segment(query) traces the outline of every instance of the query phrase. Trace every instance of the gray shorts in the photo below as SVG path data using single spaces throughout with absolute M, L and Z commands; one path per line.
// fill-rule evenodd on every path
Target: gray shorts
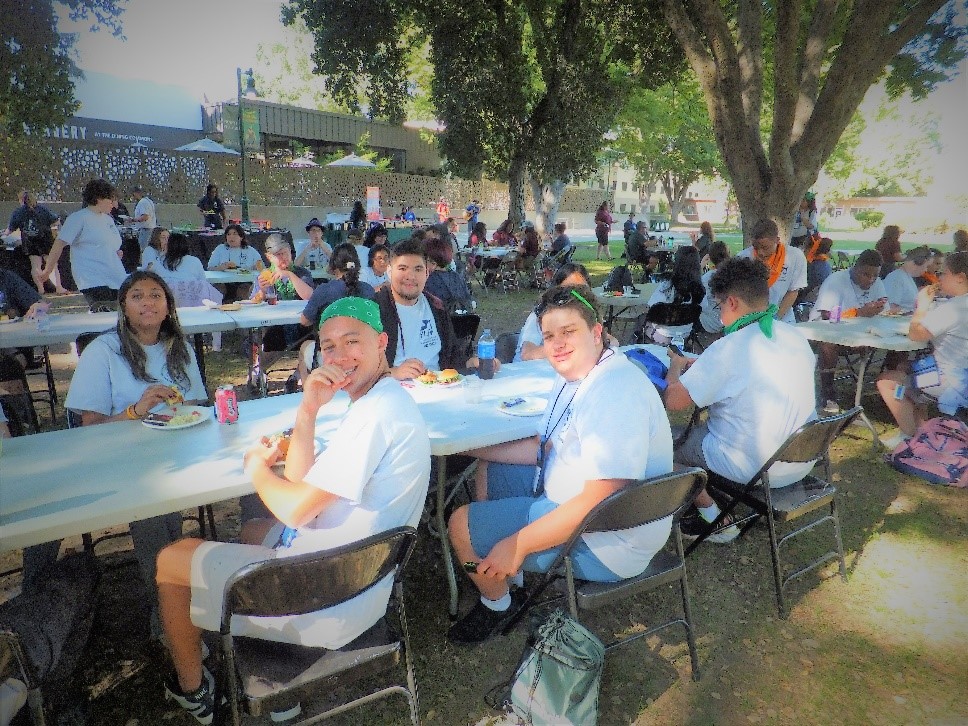
M 693 426 L 686 439 L 674 452 L 674 462 L 682 465 L 699 467 L 709 471 L 709 467 L 705 459 L 702 444 L 704 439 L 708 434 L 708 426 L 706 422 L 702 422 Z

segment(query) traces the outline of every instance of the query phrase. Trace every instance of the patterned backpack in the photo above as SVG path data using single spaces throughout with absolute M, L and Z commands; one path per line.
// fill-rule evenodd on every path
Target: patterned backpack
M 923 423 L 912 438 L 898 445 L 889 458 L 891 464 L 899 471 L 917 476 L 935 484 L 948 485 L 963 488 L 968 487 L 968 425 L 958 420 L 938 417 Z

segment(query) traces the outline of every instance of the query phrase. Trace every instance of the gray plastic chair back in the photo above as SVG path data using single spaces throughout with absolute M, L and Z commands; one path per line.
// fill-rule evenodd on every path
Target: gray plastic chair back
M 344 546 L 315 553 L 279 558 L 246 566 L 234 574 L 227 583 L 222 612 L 222 634 L 228 634 L 232 614 L 266 617 L 306 614 L 342 603 L 369 589 L 392 572 L 398 580 L 415 543 L 416 531 L 410 527 L 399 527 Z
M 496 342 L 496 356 L 502 364 L 512 363 L 517 346 L 519 333 L 506 332 L 498 335 Z

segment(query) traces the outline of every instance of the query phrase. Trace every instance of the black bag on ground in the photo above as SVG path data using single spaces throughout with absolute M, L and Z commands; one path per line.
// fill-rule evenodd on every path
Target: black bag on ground
M 627 286 L 631 287 L 633 284 L 633 278 L 627 266 L 623 265 L 618 265 L 610 271 L 603 285 L 604 291 L 608 291 L 621 292 Z

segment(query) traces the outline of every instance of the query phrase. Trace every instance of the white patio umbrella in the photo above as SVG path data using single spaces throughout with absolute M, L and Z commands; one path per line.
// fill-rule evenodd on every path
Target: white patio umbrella
M 341 159 L 328 163 L 327 166 L 332 167 L 367 167 L 372 168 L 376 166 L 375 164 L 365 159 L 354 154 L 350 154 Z
M 299 157 L 294 159 L 290 162 L 288 166 L 292 168 L 307 168 L 316 167 L 319 165 L 309 157 Z
M 204 138 L 176 148 L 176 150 L 211 153 L 218 153 L 236 155 L 240 155 L 240 152 L 228 148 L 208 138 Z

